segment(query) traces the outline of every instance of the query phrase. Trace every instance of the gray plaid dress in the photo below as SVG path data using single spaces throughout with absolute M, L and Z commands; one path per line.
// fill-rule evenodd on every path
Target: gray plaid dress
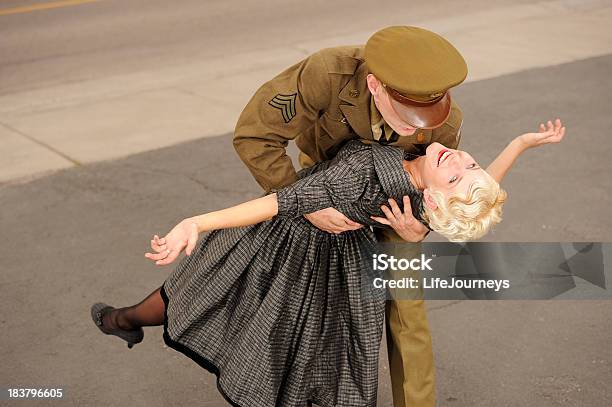
M 277 191 L 279 212 L 273 219 L 251 226 L 213 231 L 205 234 L 190 257 L 184 257 L 162 286 L 161 294 L 166 306 L 164 322 L 164 340 L 167 345 L 181 352 L 217 376 L 217 387 L 230 404 L 243 407 L 292 406 L 376 406 L 379 349 L 384 321 L 384 291 L 368 291 L 363 261 L 371 261 L 371 250 L 376 241 L 374 231 L 369 227 L 336 235 L 321 231 L 309 223 L 302 215 L 333 206 L 352 220 L 370 226 L 380 226 L 369 215 L 384 216 L 380 208 L 391 196 L 401 205 L 403 195 L 410 195 L 414 215 L 422 220 L 422 195 L 414 188 L 402 166 L 403 151 L 397 147 L 365 144 L 352 139 L 340 150 L 335 158 L 300 171 L 296 183 Z

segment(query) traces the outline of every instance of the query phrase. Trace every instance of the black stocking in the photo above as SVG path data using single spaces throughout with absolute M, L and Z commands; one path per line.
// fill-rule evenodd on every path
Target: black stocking
M 138 304 L 128 307 L 116 309 L 104 316 L 103 325 L 112 328 L 118 327 L 127 330 L 133 330 L 145 326 L 155 326 L 162 325 L 164 321 L 164 316 L 165 306 L 160 293 L 161 287 L 154 291 Z

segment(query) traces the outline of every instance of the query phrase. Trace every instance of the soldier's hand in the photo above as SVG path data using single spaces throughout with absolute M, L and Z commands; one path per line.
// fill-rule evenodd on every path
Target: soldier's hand
M 412 212 L 410 200 L 408 196 L 403 196 L 404 212 L 401 211 L 395 200 L 391 198 L 388 200 L 391 209 L 384 205 L 381 206 L 381 210 L 385 213 L 386 218 L 371 216 L 372 219 L 378 222 L 391 226 L 402 239 L 408 242 L 418 242 L 424 239 L 428 230 L 421 222 L 412 215 Z
M 349 219 L 343 214 L 331 206 L 330 208 L 323 209 L 303 216 L 316 227 L 321 230 L 331 233 L 337 234 L 351 230 L 356 230 L 364 226 Z

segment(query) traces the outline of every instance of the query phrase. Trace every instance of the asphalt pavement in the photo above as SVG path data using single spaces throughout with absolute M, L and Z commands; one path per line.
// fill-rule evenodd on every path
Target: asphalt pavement
M 0 191 L 3 235 L 9 237 L 3 246 L 2 319 L 2 383 L 14 385 L 64 385 L 71 403 L 82 405 L 115 405 L 129 400 L 132 405 L 187 405 L 192 402 L 213 406 L 226 405 L 216 391 L 214 377 L 163 344 L 160 328 L 146 329 L 146 340 L 130 351 L 117 339 L 101 335 L 89 320 L 89 304 L 101 300 L 121 307 L 138 301 L 161 284 L 172 268 L 157 268 L 142 256 L 152 233 L 163 233 L 184 217 L 232 205 L 260 195 L 258 187 L 235 153 L 229 135 L 206 138 L 119 159 L 66 170 L 27 183 L 5 186 Z M 608 139 L 610 82 L 600 80 L 612 69 L 612 55 L 546 69 L 538 69 L 462 86 L 457 97 L 467 114 L 462 146 L 486 163 L 511 137 L 531 127 L 543 117 L 561 116 L 569 129 L 564 144 L 530 152 L 520 162 L 507 181 L 509 197 L 504 221 L 491 236 L 499 241 L 610 241 L 610 143 Z M 607 406 L 611 399 L 612 361 L 610 303 L 603 301 L 429 302 L 441 406 L 513 405 L 518 406 Z M 381 357 L 380 405 L 391 406 L 387 364 Z

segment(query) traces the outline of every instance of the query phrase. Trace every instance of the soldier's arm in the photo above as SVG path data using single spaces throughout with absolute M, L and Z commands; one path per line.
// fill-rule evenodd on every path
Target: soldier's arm
M 290 158 L 286 153 L 288 142 L 304 131 L 315 125 L 321 112 L 329 106 L 331 93 L 328 71 L 324 59 L 319 53 L 315 53 L 304 60 L 290 67 L 260 87 L 248 103 L 239 118 L 235 130 L 233 142 L 235 149 L 256 180 L 267 193 L 291 184 L 298 178 Z

